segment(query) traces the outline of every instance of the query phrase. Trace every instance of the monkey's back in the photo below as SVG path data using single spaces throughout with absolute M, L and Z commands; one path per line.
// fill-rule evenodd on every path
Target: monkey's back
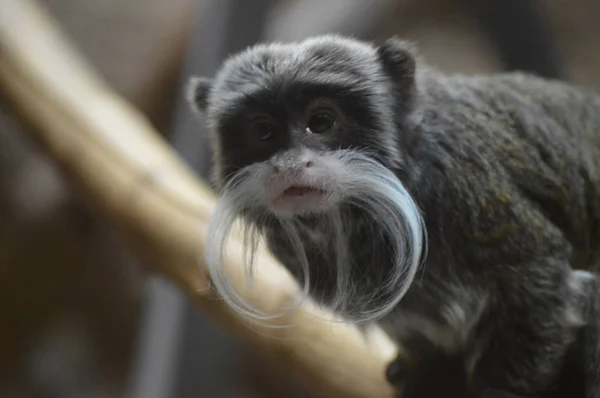
M 600 261 L 600 97 L 559 82 L 553 82 L 522 74 L 502 74 L 489 77 L 437 77 L 427 90 L 422 131 L 429 137 L 429 142 L 417 157 L 422 156 L 423 173 L 416 192 L 424 207 L 429 229 L 434 228 L 433 237 L 441 246 L 456 247 L 457 242 L 475 257 L 464 260 L 471 262 L 489 262 L 520 263 L 562 250 L 565 237 L 573 250 L 571 262 L 575 268 L 589 268 Z

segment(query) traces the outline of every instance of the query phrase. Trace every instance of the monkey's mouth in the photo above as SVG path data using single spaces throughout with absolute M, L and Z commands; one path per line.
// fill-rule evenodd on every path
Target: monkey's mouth
M 287 188 L 272 202 L 270 206 L 273 211 L 280 214 L 294 214 L 320 212 L 329 209 L 333 202 L 331 193 L 323 189 L 305 185 L 294 185 Z
M 325 191 L 320 189 L 308 186 L 292 186 L 283 191 L 281 198 L 288 197 L 296 197 L 311 194 L 325 195 L 326 193 Z

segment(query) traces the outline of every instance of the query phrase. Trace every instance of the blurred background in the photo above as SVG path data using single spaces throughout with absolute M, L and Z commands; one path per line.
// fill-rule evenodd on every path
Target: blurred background
M 293 375 L 281 374 L 190 305 L 172 285 L 150 273 L 114 235 L 110 225 L 86 208 L 27 134 L 24 126 L 0 95 L 0 396 L 14 398 L 198 398 L 310 397 L 293 380 Z M 227 55 L 259 40 L 294 40 L 325 32 L 337 32 L 371 40 L 396 34 L 415 41 L 422 56 L 442 71 L 472 74 L 519 69 L 577 83 L 600 91 L 600 0 L 101 0 L 40 0 L 83 54 L 114 89 L 141 110 L 201 177 L 206 176 L 209 158 L 201 129 L 193 120 L 181 96 L 182 85 L 191 74 L 211 75 Z

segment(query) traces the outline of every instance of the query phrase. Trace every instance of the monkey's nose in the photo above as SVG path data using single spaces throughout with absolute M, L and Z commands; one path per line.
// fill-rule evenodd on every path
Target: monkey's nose
M 295 169 L 299 171 L 303 168 L 310 168 L 314 166 L 314 162 L 311 160 L 307 160 L 309 161 L 299 162 L 294 165 L 284 165 L 273 163 L 271 165 L 275 173 L 279 173 L 282 169 L 287 169 L 289 168 L 291 170 Z

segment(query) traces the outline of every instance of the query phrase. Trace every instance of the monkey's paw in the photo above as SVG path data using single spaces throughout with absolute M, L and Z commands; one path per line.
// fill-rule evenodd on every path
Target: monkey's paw
M 475 398 L 468 394 L 466 388 L 466 377 L 461 363 L 458 358 L 448 356 L 436 351 L 420 357 L 412 357 L 399 356 L 387 366 L 386 377 L 389 383 L 399 390 L 398 398 Z

